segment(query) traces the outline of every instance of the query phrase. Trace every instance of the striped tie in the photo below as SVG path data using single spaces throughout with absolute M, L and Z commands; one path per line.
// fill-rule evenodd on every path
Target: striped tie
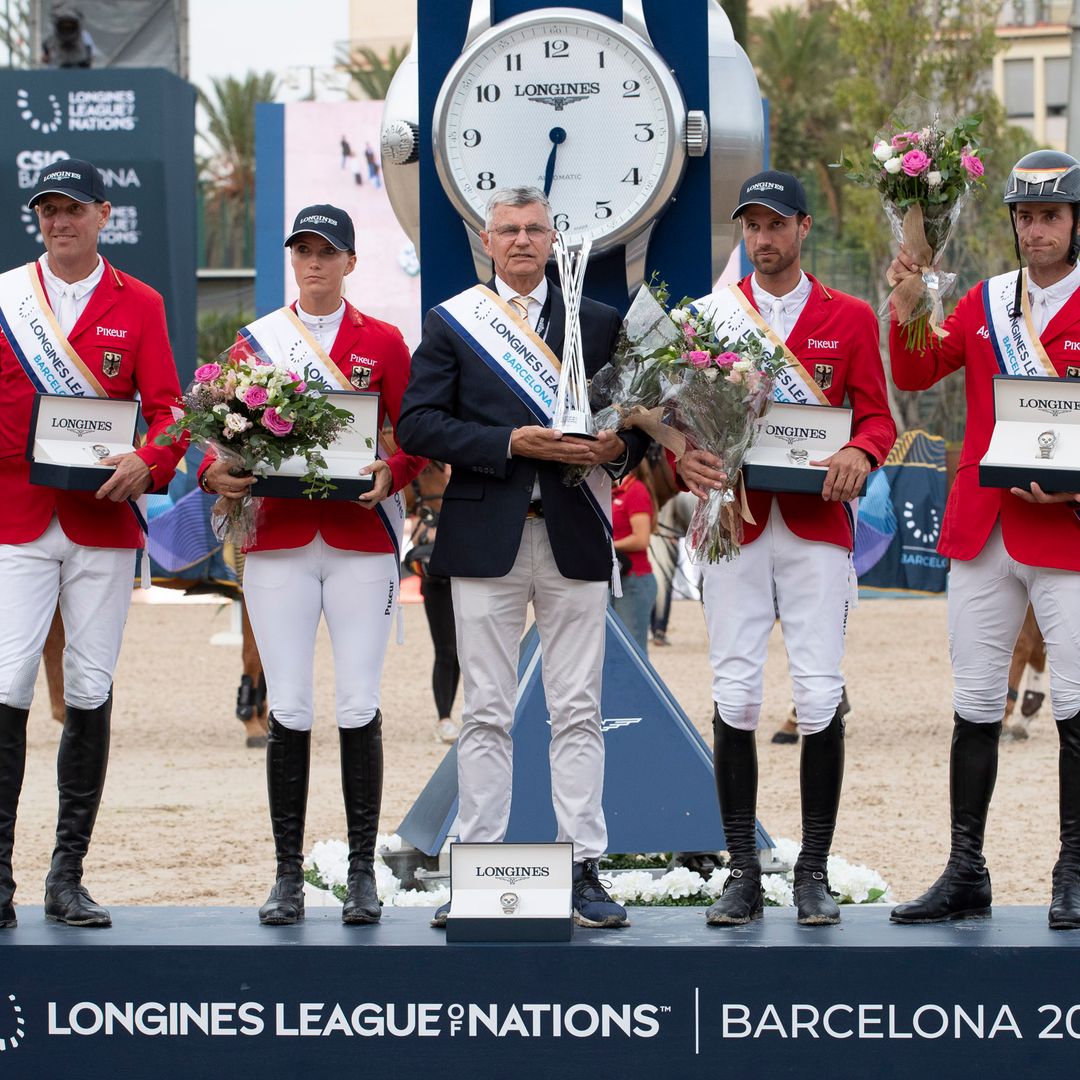
M 531 297 L 526 296 L 515 296 L 510 299 L 509 303 L 522 323 L 529 324 L 529 319 L 528 315 Z

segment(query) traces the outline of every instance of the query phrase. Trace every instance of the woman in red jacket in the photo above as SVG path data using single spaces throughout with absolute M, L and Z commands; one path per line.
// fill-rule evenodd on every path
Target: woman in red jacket
M 271 705 L 267 751 L 268 797 L 277 858 L 277 879 L 258 916 L 263 924 L 293 924 L 304 916 L 303 850 L 313 706 L 314 647 L 319 620 L 324 613 L 333 646 L 342 779 L 349 840 L 348 892 L 341 916 L 346 923 L 374 923 L 381 915 L 373 868 L 383 773 L 379 695 L 380 676 L 397 599 L 402 504 L 396 493 L 419 473 L 426 461 L 398 452 L 361 470 L 374 475 L 374 489 L 356 502 L 263 498 L 258 513 L 255 541 L 246 549 L 244 596 L 265 671 Z M 301 209 L 286 241 L 300 293 L 298 301 L 243 328 L 239 337 L 277 362 L 287 363 L 311 385 L 380 392 L 380 419 L 396 425 L 411 358 L 398 328 L 361 313 L 341 297 L 343 282 L 356 264 L 353 223 L 345 211 L 327 204 Z M 231 476 L 228 464 L 208 456 L 199 474 L 203 488 L 231 498 L 258 492 L 257 478 Z

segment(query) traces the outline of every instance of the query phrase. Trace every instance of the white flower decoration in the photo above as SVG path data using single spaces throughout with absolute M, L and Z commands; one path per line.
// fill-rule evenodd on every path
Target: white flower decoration
M 883 167 L 886 172 L 892 175 L 894 175 L 900 172 L 902 167 L 902 162 L 900 157 L 893 157 L 883 162 Z
M 927 183 L 930 188 L 936 188 L 940 186 L 942 182 L 942 174 L 938 171 L 935 170 L 927 172 L 926 177 Z
M 873 156 L 880 162 L 885 162 L 893 156 L 893 149 L 887 142 L 879 140 L 873 147 Z

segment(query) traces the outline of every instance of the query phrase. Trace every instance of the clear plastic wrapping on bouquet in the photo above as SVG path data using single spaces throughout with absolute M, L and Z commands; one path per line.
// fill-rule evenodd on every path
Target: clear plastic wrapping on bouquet
M 909 279 L 914 283 L 901 292 L 896 288 L 879 307 L 879 316 L 888 317 L 890 304 L 895 305 L 899 324 L 907 326 L 920 320 L 927 321 L 931 327 L 938 328 L 944 320 L 943 300 L 953 289 L 957 275 L 940 268 L 945 249 L 952 237 L 961 212 L 971 195 L 963 193 L 950 205 L 943 205 L 931 212 L 917 204 L 903 209 L 883 194 L 881 200 L 894 240 L 912 252 L 922 267 L 920 278 Z
M 255 543 L 257 530 L 257 521 L 262 499 L 249 491 L 239 498 L 219 496 L 211 508 L 210 525 L 214 535 L 219 541 L 231 543 L 241 549 Z M 237 476 L 250 475 L 242 456 L 231 449 L 212 441 L 208 446 L 218 460 L 228 464 L 232 473 Z
M 741 475 L 744 458 L 753 443 L 756 421 L 763 411 L 772 391 L 775 379 L 770 372 L 758 370 L 725 374 L 719 369 L 713 368 L 689 374 L 674 396 L 668 422 L 684 434 L 693 447 L 716 454 L 728 479 L 721 488 L 711 490 L 705 498 L 698 501 L 687 534 L 687 549 L 693 561 L 713 563 L 738 556 L 743 535 L 743 523 L 749 516 Z M 717 392 L 717 383 L 721 379 L 729 387 L 744 387 L 744 393 Z

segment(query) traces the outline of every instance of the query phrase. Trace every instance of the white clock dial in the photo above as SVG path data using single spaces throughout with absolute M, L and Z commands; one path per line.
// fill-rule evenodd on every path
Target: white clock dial
M 459 212 L 474 228 L 482 228 L 486 202 L 496 187 L 529 185 L 548 191 L 557 228 L 572 244 L 590 235 L 597 250 L 625 242 L 663 209 L 679 182 L 685 162 L 684 132 L 685 106 L 678 85 L 651 46 L 621 24 L 600 15 L 567 9 L 548 9 L 502 22 L 478 37 L 449 72 L 436 105 L 434 136 L 436 161 L 445 190 Z

